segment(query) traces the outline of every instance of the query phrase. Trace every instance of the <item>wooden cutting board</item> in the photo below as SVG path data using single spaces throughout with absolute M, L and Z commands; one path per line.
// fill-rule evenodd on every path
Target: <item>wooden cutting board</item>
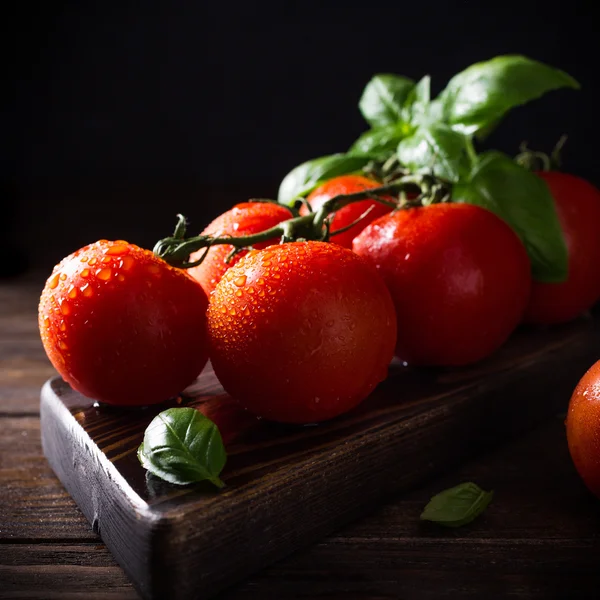
M 259 420 L 238 408 L 220 386 L 209 366 L 182 398 L 160 406 L 134 410 L 97 407 L 58 378 L 48 380 L 41 392 L 42 447 L 53 469 L 144 598 L 207 598 L 272 562 L 316 540 L 376 507 L 381 501 L 422 482 L 468 456 L 527 429 L 566 407 L 574 387 L 587 368 L 600 357 L 600 318 L 592 317 L 544 331 L 522 329 L 492 358 L 467 369 L 411 369 L 392 363 L 389 378 L 357 409 L 326 424 L 311 426 L 283 426 Z M 227 487 L 218 492 L 209 484 L 178 488 L 149 476 L 138 463 L 136 452 L 146 427 L 158 412 L 173 405 L 194 405 L 218 424 L 229 455 L 222 477 Z

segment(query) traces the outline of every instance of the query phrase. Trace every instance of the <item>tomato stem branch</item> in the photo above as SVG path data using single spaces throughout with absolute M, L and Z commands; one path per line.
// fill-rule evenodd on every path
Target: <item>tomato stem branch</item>
M 431 175 L 421 174 L 410 174 L 378 187 L 347 194 L 340 194 L 324 202 L 318 210 L 302 216 L 295 216 L 268 229 L 252 235 L 238 237 L 202 235 L 186 238 L 186 219 L 182 214 L 177 215 L 177 222 L 173 235 L 158 241 L 154 248 L 154 253 L 173 266 L 181 268 L 190 268 L 198 265 L 204 260 L 211 246 L 223 244 L 233 246 L 229 259 L 242 250 L 262 242 L 279 238 L 282 243 L 301 239 L 326 241 L 329 237 L 330 217 L 338 210 L 356 201 L 367 199 L 372 199 L 394 209 L 416 206 L 415 201 L 391 201 L 381 195 L 399 194 L 403 197 L 402 192 L 416 187 L 421 193 L 417 200 L 422 205 L 443 201 L 448 197 L 447 186 Z M 192 253 L 203 248 L 207 250 L 197 260 L 190 262 L 189 258 Z M 369 211 L 365 211 L 359 220 L 365 217 Z

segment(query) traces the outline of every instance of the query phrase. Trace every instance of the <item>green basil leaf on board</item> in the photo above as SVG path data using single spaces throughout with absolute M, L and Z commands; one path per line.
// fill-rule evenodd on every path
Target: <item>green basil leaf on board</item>
M 399 142 L 412 133 L 412 127 L 406 123 L 399 122 L 366 131 L 357 139 L 348 151 L 348 155 L 357 156 L 367 155 L 376 158 L 385 159 L 394 154 Z
M 552 90 L 565 87 L 579 89 L 579 84 L 571 76 L 560 70 L 520 55 L 503 55 L 484 62 L 476 63 L 453 77 L 439 97 L 443 106 L 443 118 L 457 130 L 467 134 L 473 134 L 497 120 L 511 109 L 535 99 Z
M 421 520 L 431 521 L 449 527 L 458 527 L 470 523 L 484 511 L 490 503 L 493 497 L 493 491 L 487 492 L 474 483 L 467 482 L 448 489 L 432 497 L 420 516 Z
M 185 485 L 207 480 L 220 488 L 225 484 L 218 478 L 226 462 L 226 454 L 220 433 L 215 424 L 196 409 L 189 407 L 167 409 L 156 416 L 145 430 L 144 439 L 138 450 L 138 458 L 142 466 L 154 475 L 172 484 Z
M 532 264 L 532 276 L 536 281 L 557 283 L 564 281 L 568 274 L 568 258 L 566 245 L 552 196 L 546 184 L 540 177 L 520 166 L 509 157 L 499 152 L 492 151 L 482 154 L 469 179 L 454 186 L 452 195 L 454 201 L 474 204 L 490 210 L 506 221 L 520 237 L 524 244 Z
M 380 127 L 398 122 L 403 120 L 403 108 L 409 94 L 414 87 L 414 81 L 408 78 L 391 74 L 376 74 L 366 86 L 359 102 L 359 108 L 366 121 L 373 127 Z
M 470 173 L 471 164 L 467 149 L 468 139 L 464 136 L 442 123 L 430 123 L 419 127 L 413 135 L 401 141 L 398 146 L 397 152 L 400 163 L 415 172 L 433 172 L 437 176 L 452 182 L 456 182 Z
M 297 198 L 308 194 L 325 180 L 342 175 L 358 171 L 364 167 L 373 157 L 361 155 L 355 156 L 339 153 L 311 160 L 297 166 L 286 175 L 279 186 L 278 195 L 278 202 L 284 204 L 290 204 Z

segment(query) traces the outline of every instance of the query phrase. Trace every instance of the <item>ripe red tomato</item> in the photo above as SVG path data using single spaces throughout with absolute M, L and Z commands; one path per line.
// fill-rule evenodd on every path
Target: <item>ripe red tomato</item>
M 399 210 L 374 221 L 354 241 L 353 250 L 377 268 L 388 286 L 396 307 L 398 330 L 396 355 L 411 364 L 448 366 L 472 363 L 482 359 L 494 351 L 505 341 L 522 318 L 530 290 L 530 263 L 523 245 L 507 224 L 485 209 L 465 204 L 436 204 L 431 206 Z
M 391 208 L 379 202 L 367 199 L 353 203 L 337 211 L 334 215 L 331 225 L 331 232 L 344 228 L 360 218 L 362 214 L 371 207 L 373 207 L 367 216 L 347 231 L 331 237 L 330 242 L 352 249 L 352 241 L 369 223 L 381 216 L 390 212 Z M 348 194 L 378 187 L 383 184 L 359 175 L 344 175 L 332 179 L 319 186 L 308 196 L 307 200 L 314 211 L 318 210 L 325 201 L 342 194 Z M 309 212 L 304 206 L 300 212 L 305 215 Z M 394 198 L 387 196 L 389 202 L 394 202 Z
M 600 361 L 598 361 L 586 372 L 576 387 L 571 398 L 566 419 L 566 429 L 569 451 L 576 469 L 586 485 L 594 495 L 600 498 Z
M 334 244 L 310 241 L 275 245 L 260 251 L 252 251 L 226 272 L 210 297 L 208 312 L 208 325 L 211 361 L 217 376 L 226 391 L 252 413 L 274 421 L 293 423 L 309 423 L 327 420 L 346 412 L 361 402 L 387 374 L 387 367 L 393 356 L 396 336 L 396 322 L 393 304 L 385 284 L 374 269 L 351 251 Z
M 186 272 L 168 265 L 149 251 L 123 241 L 114 242 L 102 240 L 85 247 L 66 257 L 55 267 L 42 292 L 39 305 L 39 326 L 42 342 L 49 359 L 66 382 L 87 397 L 109 404 L 122 405 L 147 405 L 165 401 L 179 393 L 195 379 L 207 362 L 206 310 L 208 302 L 205 292 Z
M 585 180 L 569 174 L 558 172 L 538 172 L 547 184 L 553 196 L 558 216 L 565 238 L 568 254 L 568 279 L 562 283 L 548 283 L 534 282 L 530 301 L 525 314 L 525 322 L 540 324 L 554 324 L 571 320 L 592 307 L 600 298 L 600 191 Z
M 201 235 L 223 236 L 228 235 L 234 237 L 246 236 L 266 230 L 285 220 L 292 218 L 292 214 L 289 209 L 282 205 L 268 202 L 247 202 L 238 204 L 211 222 L 203 231 Z M 231 245 L 218 245 L 210 248 L 206 257 L 200 265 L 192 268 L 188 271 L 200 284 L 208 296 L 211 293 L 223 274 L 244 255 L 246 251 L 239 252 L 228 264 L 224 261 L 233 248 Z M 260 249 L 279 242 L 279 238 L 256 244 L 253 248 Z M 197 260 L 204 252 L 203 248 L 190 256 L 190 262 Z

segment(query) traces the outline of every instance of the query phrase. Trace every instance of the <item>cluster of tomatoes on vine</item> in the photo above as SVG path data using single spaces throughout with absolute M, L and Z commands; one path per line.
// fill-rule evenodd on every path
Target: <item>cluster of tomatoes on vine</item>
M 346 412 L 363 401 L 384 377 L 394 356 L 410 365 L 459 366 L 481 361 L 498 349 L 520 323 L 552 324 L 574 319 L 600 299 L 600 240 L 595 223 L 600 222 L 600 192 L 585 181 L 560 172 L 539 173 L 551 190 L 569 251 L 569 277 L 558 284 L 532 282 L 530 261 L 521 240 L 503 220 L 484 208 L 453 200 L 450 187 L 433 177 L 403 175 L 384 183 L 370 176 L 352 174 L 333 178 L 316 188 L 305 200 L 290 207 L 270 200 L 239 203 L 209 224 L 200 236 L 187 238 L 182 217 L 173 236 L 160 241 L 152 252 L 123 241 L 100 241 L 79 250 L 58 263 L 40 298 L 39 323 L 43 345 L 54 367 L 73 388 L 100 402 L 117 405 L 147 405 L 162 402 L 180 393 L 201 373 L 209 358 L 224 389 L 252 413 L 275 421 L 301 423 L 325 421 Z

